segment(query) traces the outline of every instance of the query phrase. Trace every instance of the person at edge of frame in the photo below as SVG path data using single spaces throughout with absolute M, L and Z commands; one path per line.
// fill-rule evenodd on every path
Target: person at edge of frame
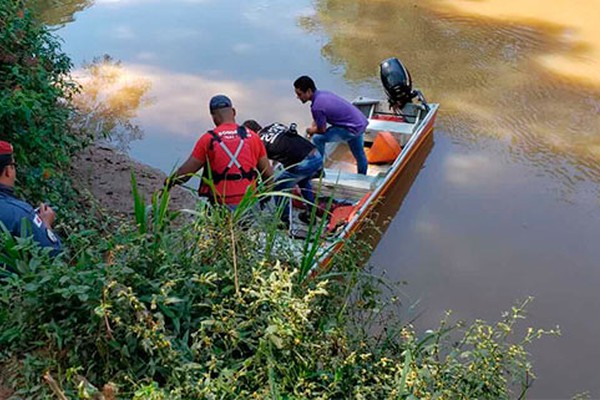
M 5 141 L 0 141 L 0 221 L 10 234 L 15 237 L 19 237 L 23 234 L 31 236 L 40 246 L 50 248 L 50 255 L 54 257 L 58 255 L 62 249 L 61 242 L 59 236 L 53 231 L 52 226 L 55 221 L 56 217 L 55 211 L 46 204 L 42 203 L 35 210 L 32 206 L 16 197 L 14 191 L 17 173 L 16 170 L 17 166 L 14 159 L 13 146 L 9 143 Z

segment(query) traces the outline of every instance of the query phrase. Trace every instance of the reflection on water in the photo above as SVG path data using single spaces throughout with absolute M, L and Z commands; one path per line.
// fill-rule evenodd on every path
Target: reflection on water
M 517 22 L 442 11 L 436 2 L 428 6 L 414 1 L 320 0 L 317 4 L 317 14 L 301 22 L 311 33 L 323 28 L 330 40 L 322 49 L 322 53 L 331 63 L 344 67 L 346 79 L 357 83 L 373 82 L 379 61 L 392 55 L 397 56 L 407 64 L 417 85 L 423 89 L 429 100 L 442 103 L 442 110 L 438 125 L 462 141 L 481 146 L 486 137 L 505 141 L 510 147 L 510 157 L 516 161 L 529 163 L 560 182 L 565 196 L 572 197 L 579 188 L 578 184 L 584 181 L 600 182 L 600 88 L 581 82 L 579 69 L 577 75 L 556 74 L 537 60 L 550 54 L 577 58 L 570 49 L 563 45 L 562 37 L 566 28 L 544 21 Z
M 531 392 L 531 398 L 566 398 L 587 389 L 595 399 L 600 393 L 595 361 L 600 355 L 595 339 L 600 333 L 600 324 L 594 314 L 600 305 L 597 293 L 600 252 L 596 243 L 600 230 L 600 74 L 600 33 L 596 15 L 600 0 L 584 0 L 579 4 L 561 0 L 542 2 L 538 0 L 399 0 L 316 0 L 316 12 L 299 23 L 309 33 L 326 36 L 320 53 L 350 82 L 372 89 L 372 96 L 382 95 L 376 74 L 379 61 L 395 55 L 405 63 L 429 100 L 442 104 L 437 122 L 436 144 L 399 214 L 392 222 L 370 261 L 387 270 L 397 279 L 406 279 L 413 294 L 427 310 L 418 322 L 424 329 L 434 326 L 441 312 L 450 307 L 460 319 L 486 318 L 516 299 L 536 295 L 530 323 L 548 328 L 560 323 L 564 337 L 540 342 L 533 348 L 533 360 L 540 379 Z
M 112 59 L 109 55 L 103 57 L 98 58 L 87 64 L 77 74 L 76 79 L 82 87 L 81 91 L 74 99 L 74 103 L 84 119 L 78 122 L 82 128 L 89 132 L 96 138 L 109 138 L 119 149 L 126 150 L 131 142 L 142 138 L 142 129 L 132 121 L 136 116 L 139 109 L 151 103 L 146 95 L 151 86 L 150 80 L 132 73 L 122 66 L 120 62 Z
M 94 0 L 27 0 L 26 3 L 27 7 L 34 11 L 35 15 L 47 24 L 53 26 L 61 26 L 74 20 L 75 13 L 82 11 L 94 4 Z
M 241 121 L 248 119 L 255 119 L 265 124 L 273 122 L 274 118 L 285 123 L 302 121 L 297 112 L 297 100 L 290 94 L 289 83 L 266 79 L 243 82 L 201 74 L 179 73 L 158 68 L 139 65 L 130 65 L 128 70 L 152 83 L 153 104 L 141 112 L 140 116 L 145 123 L 161 131 L 163 135 L 183 137 L 194 140 L 200 134 L 214 126 L 208 107 L 209 100 L 214 94 L 224 93 L 231 98 L 237 113 L 236 120 Z M 285 95 L 281 96 L 282 91 Z
M 554 32 L 557 38 L 555 45 L 558 51 L 539 55 L 536 61 L 540 62 L 545 67 L 570 77 L 576 77 L 596 84 L 600 83 L 600 27 L 598 23 L 598 10 L 600 10 L 600 0 L 580 0 L 574 3 L 570 0 L 554 0 L 550 2 L 543 0 L 490 0 L 477 2 L 461 0 L 436 0 L 432 5 L 436 9 L 445 8 L 448 13 L 480 16 L 497 21 L 516 21 L 525 25 L 537 26 L 541 24 L 545 26 L 545 30 Z

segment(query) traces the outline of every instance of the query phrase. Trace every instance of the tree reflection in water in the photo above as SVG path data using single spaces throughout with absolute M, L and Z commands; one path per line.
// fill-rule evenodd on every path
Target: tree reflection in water
M 120 61 L 114 60 L 108 54 L 94 59 L 91 63 L 85 64 L 80 75 L 76 79 L 82 87 L 80 93 L 74 97 L 74 103 L 80 115 L 76 120 L 76 125 L 87 133 L 92 135 L 94 139 L 108 139 L 117 147 L 122 150 L 126 150 L 132 141 L 141 139 L 143 135 L 141 128 L 132 121 L 140 108 L 149 105 L 151 101 L 146 95 L 152 84 L 149 80 L 131 74 L 122 66 Z
M 82 11 L 93 5 L 95 0 L 26 0 L 26 6 L 32 10 L 39 19 L 48 25 L 58 27 L 62 26 L 75 20 L 74 15 L 78 12 Z
M 321 49 L 322 55 L 334 65 L 342 67 L 345 79 L 356 84 L 367 84 L 377 90 L 368 95 L 382 95 L 377 76 L 377 66 L 381 60 L 395 55 L 407 64 L 417 86 L 423 89 L 429 100 L 441 103 L 443 111 L 438 120 L 438 128 L 448 132 L 466 146 L 486 146 L 489 138 L 508 144 L 511 158 L 533 166 L 559 181 L 564 194 L 573 194 L 582 179 L 600 182 L 600 114 L 596 112 L 600 107 L 600 88 L 580 79 L 574 74 L 570 76 L 556 73 L 539 62 L 540 58 L 551 53 L 573 58 L 584 55 L 564 45 L 563 34 L 568 27 L 549 22 L 535 21 L 522 22 L 500 21 L 484 17 L 462 15 L 442 9 L 433 1 L 361 0 L 317 0 L 315 15 L 300 19 L 300 25 L 308 32 L 323 33 L 329 40 Z

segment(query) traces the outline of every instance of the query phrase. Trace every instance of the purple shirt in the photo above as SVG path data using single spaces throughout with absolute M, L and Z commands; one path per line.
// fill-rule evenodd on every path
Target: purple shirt
M 346 100 L 333 93 L 326 91 L 316 90 L 313 95 L 311 109 L 313 118 L 316 123 L 319 130 L 324 130 L 328 124 L 345 128 L 355 134 L 359 134 L 364 132 L 368 124 L 368 120 L 359 109 Z

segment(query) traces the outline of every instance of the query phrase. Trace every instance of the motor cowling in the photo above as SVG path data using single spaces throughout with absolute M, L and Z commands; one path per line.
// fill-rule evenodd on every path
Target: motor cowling
M 389 58 L 380 63 L 380 73 L 382 84 L 386 93 L 391 106 L 401 109 L 406 104 L 412 101 L 416 94 L 412 89 L 412 79 L 408 70 L 397 58 Z

